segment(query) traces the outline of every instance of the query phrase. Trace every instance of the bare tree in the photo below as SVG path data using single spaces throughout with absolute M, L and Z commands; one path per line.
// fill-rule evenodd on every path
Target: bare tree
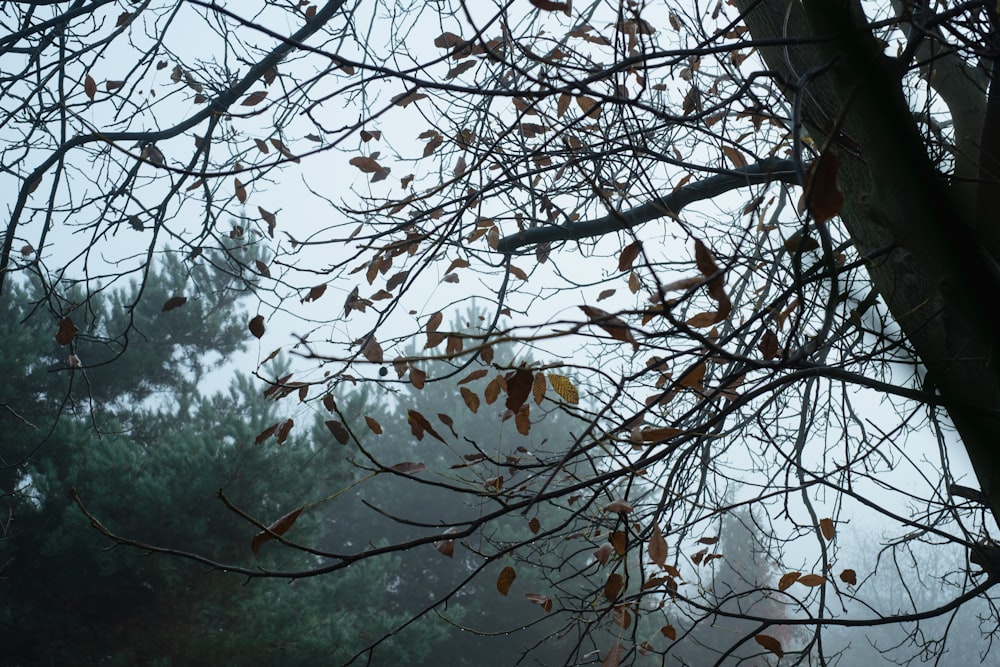
M 947 614 L 993 587 L 1000 555 L 990 535 L 999 512 L 1000 377 L 993 361 L 1000 332 L 991 308 L 1000 288 L 1000 241 L 993 220 L 1000 193 L 1000 104 L 997 100 L 997 6 L 985 1 L 744 0 L 682 3 L 512 1 L 258 3 L 164 2 L 115 3 L 12 3 L 1 45 L 3 66 L 4 179 L 16 191 L 0 257 L 0 287 L 19 271 L 44 280 L 59 342 L 73 350 L 73 286 L 89 292 L 148 269 L 151 255 L 171 247 L 241 278 L 261 296 L 249 332 L 274 348 L 281 318 L 296 318 L 298 371 L 276 378 L 260 363 L 269 396 L 299 396 L 304 414 L 324 410 L 333 438 L 350 446 L 361 475 L 392 475 L 399 484 L 452 495 L 456 511 L 446 518 L 374 508 L 413 529 L 411 539 L 358 551 L 324 552 L 293 542 L 295 512 L 276 522 L 251 517 L 263 536 L 304 551 L 302 570 L 280 573 L 184 555 L 255 578 L 331 575 L 360 561 L 402 551 L 415 558 L 469 548 L 480 564 L 434 592 L 421 614 L 430 614 L 474 581 L 495 580 L 499 595 L 528 595 L 525 614 L 576 638 L 564 662 L 615 665 L 651 654 L 700 662 L 683 645 L 725 619 L 740 619 L 740 630 L 710 648 L 718 664 L 786 655 L 799 664 L 825 664 L 839 653 L 823 643 L 825 628 L 922 621 Z M 409 410 L 404 417 L 420 447 L 445 447 L 456 466 L 432 471 L 419 461 L 387 460 L 357 436 L 366 416 L 339 412 L 337 400 L 359 381 L 384 387 L 456 381 L 455 405 L 494 425 L 459 433 L 445 417 Z M 890 554 L 920 540 L 963 554 L 964 572 L 934 572 L 954 595 L 941 606 L 883 609 L 865 606 L 865 577 L 883 562 L 844 563 L 838 545 L 864 518 L 876 520 Z M 744 589 L 710 590 L 723 516 L 752 517 L 754 552 L 772 563 L 745 569 Z M 551 410 L 574 420 L 565 442 L 533 442 L 531 425 Z M 441 329 L 472 300 L 491 315 L 458 330 Z M 493 344 L 516 342 L 534 362 L 493 357 Z M 943 655 L 949 644 L 914 632 L 915 649 Z M 967 455 L 975 481 L 956 479 L 950 459 Z M 528 569 L 542 588 L 518 591 L 517 576 Z M 70 355 L 67 373 L 86 372 L 86 361 Z M 520 516 L 523 532 L 492 530 Z M 498 419 L 506 436 L 486 446 Z

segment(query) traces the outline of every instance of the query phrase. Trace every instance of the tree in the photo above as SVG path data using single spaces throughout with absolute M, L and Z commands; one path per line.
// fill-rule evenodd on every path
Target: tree
M 285 312 L 300 319 L 296 369 L 270 385 L 275 394 L 309 387 L 301 411 L 326 401 L 333 438 L 361 446 L 362 416 L 337 411 L 354 382 L 385 388 L 458 380 L 484 370 L 487 388 L 461 395 L 466 408 L 500 409 L 530 442 L 536 412 L 555 409 L 579 425 L 568 448 L 536 448 L 480 488 L 452 478 L 427 483 L 456 497 L 454 516 L 426 521 L 421 538 L 329 556 L 312 574 L 332 574 L 446 540 L 480 537 L 495 523 L 547 508 L 566 519 L 552 528 L 493 544 L 478 554 L 482 568 L 497 567 L 500 593 L 515 592 L 529 564 L 553 574 L 545 599 L 579 632 L 568 662 L 599 659 L 608 665 L 676 651 L 670 616 L 736 615 L 753 626 L 721 653 L 825 661 L 823 634 L 832 625 L 920 622 L 988 593 L 997 577 L 998 456 L 1000 381 L 993 361 L 998 333 L 990 307 L 1000 285 L 994 213 L 998 195 L 997 8 L 986 1 L 862 3 L 858 0 L 736 0 L 731 4 L 509 2 L 489 9 L 464 3 L 283 5 L 263 0 L 250 8 L 191 0 L 117 9 L 110 3 L 16 7 L 1 47 L 14 75 L 3 80 L 7 178 L 18 190 L 0 252 L 0 295 L 11 294 L 9 272 L 33 272 L 47 288 L 44 308 L 61 323 L 80 300 L 124 275 L 144 275 L 166 238 L 184 247 L 189 265 L 212 267 L 253 285 L 262 302 L 249 331 L 273 350 Z M 853 517 L 874 515 L 895 549 L 920 541 L 960 545 L 969 561 L 948 602 L 930 610 L 867 610 L 841 601 L 864 597 L 865 563 L 846 562 L 837 547 Z M 758 593 L 781 603 L 781 618 L 723 609 L 697 583 L 699 540 L 718 533 L 723 516 L 745 507 L 757 519 L 755 541 L 773 558 L 779 578 Z M 433 439 L 470 456 L 486 454 L 413 407 L 406 415 L 413 438 Z M 440 330 L 445 318 L 473 297 L 491 305 L 482 333 Z M 367 461 L 375 479 L 420 477 L 375 453 Z M 60 224 L 88 234 L 88 253 L 61 252 Z M 581 547 L 555 570 L 533 555 L 566 542 Z M 175 31 L 181 23 L 201 29 L 198 55 L 188 55 Z M 492 345 L 514 341 L 525 346 L 522 358 L 496 360 Z M 231 250 L 231 242 L 268 244 L 267 261 Z M 244 206 L 255 219 L 220 226 L 224 212 Z M 801 627 L 789 647 L 774 637 L 774 625 Z M 142 254 L 119 242 L 116 233 L 142 239 Z M 236 566 L 246 576 L 289 576 Z M 429 358 L 450 364 L 429 375 Z

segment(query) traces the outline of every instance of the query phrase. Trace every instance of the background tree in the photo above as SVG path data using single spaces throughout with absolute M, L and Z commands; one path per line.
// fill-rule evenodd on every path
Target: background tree
M 44 280 L 44 311 L 64 323 L 77 301 L 129 275 L 148 275 L 151 256 L 171 240 L 187 252 L 186 265 L 211 267 L 253 285 L 261 301 L 249 331 L 273 350 L 286 312 L 300 321 L 293 375 L 267 376 L 275 395 L 310 387 L 301 411 L 334 410 L 333 438 L 362 447 L 363 420 L 340 409 L 355 382 L 393 389 L 485 373 L 486 386 L 461 396 L 466 407 L 499 405 L 528 439 L 539 411 L 559 410 L 577 426 L 572 444 L 503 463 L 513 470 L 477 488 L 460 477 L 437 481 L 437 491 L 468 499 L 403 543 L 334 554 L 313 573 L 331 574 L 447 540 L 482 539 L 479 567 L 496 567 L 499 593 L 518 593 L 527 569 L 556 574 L 542 594 L 578 633 L 566 661 L 617 664 L 675 650 L 672 617 L 722 616 L 715 594 L 698 586 L 700 540 L 718 533 L 722 516 L 741 506 L 759 521 L 758 545 L 774 559 L 777 580 L 759 589 L 784 601 L 780 616 L 737 612 L 751 627 L 719 655 L 826 661 L 823 633 L 829 626 L 925 620 L 990 591 L 995 575 L 1000 381 L 992 361 L 998 336 L 989 306 L 998 286 L 993 207 L 998 194 L 995 3 L 734 0 L 734 4 L 499 2 L 494 5 L 347 3 L 239 7 L 190 0 L 118 8 L 111 3 L 17 7 L 5 17 L 3 107 L 8 119 L 7 178 L 18 192 L 0 251 L 0 293 L 9 298 L 11 271 L 32 271 Z M 876 517 L 889 545 L 955 544 L 969 560 L 948 603 L 901 613 L 846 604 L 865 597 L 865 577 L 878 563 L 848 561 L 838 544 L 860 516 Z M 567 517 L 552 528 L 490 543 L 493 525 L 538 512 Z M 443 331 L 443 321 L 475 296 L 491 307 L 481 332 Z M 461 440 L 414 407 L 407 414 L 412 435 L 455 447 Z M 421 475 L 375 453 L 367 459 L 375 479 Z M 56 240 L 64 225 L 88 238 L 87 251 L 73 255 Z M 555 568 L 539 556 L 555 544 L 581 545 Z M 515 340 L 525 345 L 521 358 L 496 359 L 492 346 Z M 261 241 L 270 246 L 267 262 L 233 249 Z M 277 168 L 302 163 L 301 186 L 278 178 Z M 221 224 L 228 210 L 245 206 L 255 220 Z M 248 576 L 289 576 L 289 571 L 235 568 Z M 434 378 L 424 367 L 434 358 L 450 363 Z M 805 628 L 781 642 L 775 626 Z M 187 51 L 197 29 L 198 54 Z

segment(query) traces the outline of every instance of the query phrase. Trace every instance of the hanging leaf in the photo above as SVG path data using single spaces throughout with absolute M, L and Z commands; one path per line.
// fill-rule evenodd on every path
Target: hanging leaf
M 611 602 L 617 601 L 624 588 L 624 579 L 619 573 L 612 573 L 608 578 L 603 589 L 603 593 L 606 599 Z
M 616 500 L 605 507 L 604 511 L 608 512 L 623 513 L 630 513 L 634 508 L 624 500 Z
M 556 2 L 552 0 L 530 0 L 531 4 L 537 8 L 544 11 L 570 11 L 570 4 L 563 2 Z
M 85 93 L 92 102 L 95 98 L 97 90 L 97 86 L 95 81 L 90 74 L 85 75 L 84 87 Z
M 327 288 L 327 284 L 320 284 L 311 288 L 308 293 L 301 301 L 302 303 L 315 301 L 322 297 Z
M 808 587 L 815 587 L 824 584 L 826 580 L 823 576 L 816 574 L 807 574 L 798 578 L 797 582 Z
M 574 405 L 579 403 L 579 395 L 577 389 L 567 377 L 561 375 L 550 373 L 548 377 L 549 382 L 555 392 L 566 402 Z
M 594 557 L 602 566 L 606 564 L 614 552 L 613 546 L 609 543 L 605 543 L 593 552 Z
M 763 634 L 759 634 L 755 636 L 756 642 L 765 649 L 771 652 L 780 658 L 784 655 L 781 644 L 778 640 L 771 636 Z
M 410 409 L 407 415 L 407 420 L 411 428 L 411 432 L 418 440 L 422 440 L 425 432 L 444 444 L 446 442 L 436 431 L 430 423 L 420 412 Z
M 610 541 L 616 553 L 623 556 L 627 552 L 628 540 L 627 535 L 622 531 L 614 531 L 610 537 Z
M 376 340 L 374 336 L 369 336 L 361 349 L 361 354 L 369 361 L 376 364 L 380 364 L 384 362 L 383 350 Z
M 167 312 L 183 306 L 187 302 L 187 298 L 184 296 L 172 296 L 162 306 L 161 312 Z
M 267 96 L 267 91 L 262 90 L 250 93 L 241 103 L 242 106 L 254 106 L 262 102 Z
M 844 203 L 844 196 L 837 182 L 839 160 L 836 153 L 831 150 L 825 150 L 820 157 L 810 164 L 806 174 L 806 183 L 803 193 L 806 208 L 816 224 L 823 224 L 838 214 Z M 800 201 L 800 211 L 803 206 Z
M 528 404 L 522 404 L 515 413 L 515 423 L 517 431 L 522 435 L 529 435 L 531 425 L 529 413 L 530 407 Z
M 365 422 L 368 427 L 374 434 L 379 435 L 383 434 L 383 430 L 379 422 L 373 418 L 369 416 L 365 416 Z
M 240 203 L 245 203 L 247 199 L 247 193 L 246 189 L 244 185 L 239 178 L 234 178 L 234 182 L 235 194 L 237 198 Z
M 585 115 L 591 118 L 597 118 L 600 114 L 601 109 L 599 103 L 595 100 L 587 96 L 577 96 L 576 101 L 579 107 Z
M 266 278 L 270 278 L 270 272 L 268 266 L 260 260 L 255 260 L 255 266 L 259 274 Z
M 416 462 L 401 462 L 390 467 L 389 469 L 395 472 L 407 475 L 414 475 L 426 469 L 426 465 L 424 463 Z
M 63 346 L 67 345 L 72 342 L 75 337 L 77 330 L 71 318 L 67 317 L 60 321 L 57 333 L 55 334 L 55 338 L 58 343 Z
M 477 394 L 465 387 L 461 387 L 460 392 L 463 400 L 472 413 L 477 413 L 480 404 L 480 400 Z
M 545 374 L 538 372 L 540 373 L 535 374 L 532 385 L 531 392 L 536 405 L 540 405 L 543 402 L 546 391 L 546 385 Z
M 720 539 L 717 535 L 713 537 L 703 537 L 696 541 L 701 544 L 713 545 L 718 543 Z
M 638 350 L 639 346 L 628 325 L 622 320 L 601 309 L 587 305 L 579 307 L 588 317 L 592 323 L 598 326 L 606 332 L 613 338 L 620 341 L 631 343 L 634 350 Z
M 274 434 L 277 429 L 279 424 L 275 423 L 270 426 L 256 436 L 255 440 L 255 444 L 260 444 L 266 440 Z
M 421 390 L 424 388 L 426 377 L 426 372 L 416 367 L 412 366 L 411 365 L 409 373 L 409 379 L 411 383 L 416 389 Z
M 603 300 L 613 295 L 617 291 L 614 289 L 605 289 L 600 292 L 598 296 L 597 301 Z
M 300 507 L 283 516 L 268 527 L 268 530 L 258 533 L 253 539 L 251 543 L 252 552 L 256 555 L 259 551 L 262 544 L 274 538 L 275 535 L 284 535 L 293 525 L 305 507 Z
M 524 404 L 531 392 L 533 381 L 533 376 L 531 372 L 522 367 L 507 376 L 506 381 L 508 396 L 506 402 L 506 407 L 511 410 L 516 412 Z
M 280 423 L 276 431 L 276 439 L 279 444 L 283 444 L 286 440 L 294 424 L 294 420 L 290 418 Z
M 801 575 L 801 573 L 797 571 L 792 571 L 781 576 L 778 583 L 778 591 L 784 591 L 797 581 Z
M 780 349 L 778 337 L 773 331 L 767 329 L 762 336 L 758 346 L 757 346 L 765 360 L 771 360 L 778 356 Z
M 839 578 L 844 582 L 850 585 L 855 586 L 857 583 L 857 576 L 855 570 L 851 569 L 845 569 L 840 573 Z
M 405 108 L 410 104 L 419 100 L 427 98 L 427 95 L 418 92 L 415 88 L 413 91 L 409 91 L 395 96 L 391 99 L 392 104 Z
M 616 641 L 614 645 L 605 657 L 601 664 L 601 667 L 619 667 L 620 663 L 625 651 L 624 645 L 620 641 Z
M 619 258 L 618 267 L 620 272 L 630 271 L 636 258 L 639 256 L 642 250 L 642 242 L 637 240 L 625 247 L 622 251 Z
M 498 577 L 496 586 L 501 595 L 507 595 L 516 577 L 516 571 L 510 566 L 505 566 Z
M 529 520 L 528 526 L 533 535 L 538 533 L 540 529 L 540 522 L 537 517 L 533 517 L 533 518 Z
M 440 553 L 451 559 L 454 553 L 455 544 L 453 539 L 448 539 L 446 540 L 437 541 L 433 543 L 434 548 Z
M 525 596 L 529 601 L 540 606 L 547 614 L 552 610 L 553 604 L 551 599 L 544 595 L 533 593 L 527 593 Z
M 485 369 L 480 369 L 473 372 L 469 375 L 457 383 L 459 385 L 465 384 L 479 379 L 486 376 L 489 371 Z
M 820 527 L 822 534 L 827 541 L 832 541 L 835 536 L 835 525 L 833 520 L 829 518 L 825 518 L 820 520 Z
M 258 314 L 250 320 L 248 327 L 253 336 L 259 339 L 264 335 L 265 331 L 264 318 L 262 315 Z
M 667 625 L 660 628 L 661 634 L 672 641 L 676 639 L 676 629 L 671 625 Z
M 335 420 L 329 420 L 324 422 L 327 427 L 340 444 L 345 445 L 350 441 L 350 434 L 346 427 L 339 421 Z
M 667 544 L 662 534 L 658 525 L 654 524 L 653 530 L 648 545 L 648 551 L 651 562 L 661 567 L 665 567 L 668 553 Z

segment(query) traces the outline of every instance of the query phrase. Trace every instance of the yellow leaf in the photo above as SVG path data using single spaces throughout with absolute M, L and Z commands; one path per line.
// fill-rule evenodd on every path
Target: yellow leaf
M 549 382 L 555 392 L 565 401 L 570 404 L 577 404 L 579 400 L 578 390 L 568 378 L 561 375 L 550 373 L 548 377 Z

